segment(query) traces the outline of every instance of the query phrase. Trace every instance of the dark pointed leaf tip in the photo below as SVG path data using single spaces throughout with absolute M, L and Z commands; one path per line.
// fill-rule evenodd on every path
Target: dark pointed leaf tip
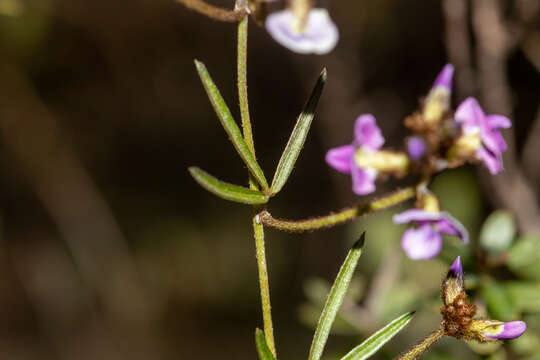
M 356 241 L 353 247 L 354 249 L 363 248 L 365 241 L 365 230 L 361 235 L 359 239 Z

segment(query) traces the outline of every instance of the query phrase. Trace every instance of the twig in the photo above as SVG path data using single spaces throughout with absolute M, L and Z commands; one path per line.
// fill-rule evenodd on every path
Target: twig
M 369 203 L 353 207 L 343 209 L 337 212 L 325 216 L 302 220 L 294 220 L 276 219 L 266 210 L 258 214 L 256 218 L 258 222 L 270 227 L 273 227 L 282 231 L 297 232 L 313 231 L 344 223 L 352 220 L 355 218 L 392 207 L 411 199 L 415 196 L 415 187 L 409 187 L 389 194 L 373 201 Z
M 212 5 L 205 2 L 201 0 L 174 0 L 177 2 L 182 4 L 188 8 L 199 13 L 217 21 L 230 22 L 237 22 L 244 18 L 247 13 L 246 8 L 241 8 L 233 10 L 229 10 Z

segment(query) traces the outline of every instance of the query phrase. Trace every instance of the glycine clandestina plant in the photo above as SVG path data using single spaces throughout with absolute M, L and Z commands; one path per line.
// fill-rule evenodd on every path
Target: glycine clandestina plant
M 193 166 L 189 171 L 200 185 L 221 198 L 254 206 L 253 225 L 261 294 L 264 332 L 257 330 L 255 336 L 257 350 L 260 359 L 275 359 L 277 355 L 274 339 L 264 241 L 264 226 L 292 232 L 312 231 L 341 224 L 367 214 L 392 207 L 411 199 L 416 198 L 416 207 L 393 216 L 395 224 L 410 223 L 411 227 L 403 233 L 402 248 L 411 259 L 428 259 L 437 256 L 442 246 L 442 234 L 454 235 L 467 244 L 468 234 L 465 228 L 448 213 L 442 210 L 438 200 L 428 187 L 434 176 L 446 169 L 459 167 L 464 164 L 483 162 L 492 174 L 503 171 L 501 154 L 507 149 L 499 129 L 511 126 L 510 120 L 502 115 L 486 115 L 476 100 L 470 97 L 460 104 L 455 112 L 451 109 L 451 91 L 454 68 L 450 63 L 444 67 L 417 111 L 404 119 L 404 124 L 414 134 L 406 139 L 404 150 L 396 151 L 383 147 L 385 140 L 373 114 L 362 114 L 356 120 L 351 143 L 328 150 L 326 161 L 333 169 L 351 175 L 353 192 L 361 196 L 376 191 L 376 182 L 391 177 L 415 176 L 419 179 L 416 186 L 401 189 L 365 204 L 344 209 L 325 216 L 301 220 L 286 220 L 274 218 L 265 208 L 272 197 L 277 195 L 287 182 L 305 141 L 327 77 L 326 68 L 322 71 L 308 100 L 296 123 L 276 168 L 273 180 L 269 183 L 256 159 L 248 103 L 246 74 L 248 18 L 251 13 L 259 23 L 264 16 L 267 0 L 237 0 L 233 11 L 214 7 L 199 0 L 178 0 L 193 9 L 216 20 L 238 22 L 237 82 L 241 119 L 240 129 L 203 63 L 195 61 L 196 67 L 207 94 L 220 122 L 240 157 L 249 170 L 249 188 L 224 182 Z M 525 323 L 475 319 L 476 306 L 468 302 L 464 289 L 461 263 L 459 257 L 452 266 L 442 286 L 443 318 L 440 328 L 399 358 L 404 359 L 416 358 L 444 335 L 483 342 L 517 337 L 525 331 Z M 339 36 L 337 28 L 330 19 L 326 10 L 314 8 L 311 0 L 290 0 L 285 10 L 271 14 L 266 19 L 265 25 L 272 37 L 291 50 L 301 53 L 326 53 L 334 47 Z M 308 359 L 317 360 L 321 358 L 331 328 L 343 300 L 362 251 L 365 235 L 360 238 L 350 251 L 331 289 L 318 322 Z M 412 317 L 411 312 L 397 318 L 345 355 L 343 359 L 364 359 L 370 356 L 408 324 Z

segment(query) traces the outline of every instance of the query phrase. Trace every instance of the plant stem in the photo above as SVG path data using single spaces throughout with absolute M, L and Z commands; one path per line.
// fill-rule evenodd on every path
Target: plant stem
M 441 327 L 430 334 L 423 340 L 414 346 L 409 350 L 398 357 L 397 360 L 411 360 L 415 359 L 427 350 L 429 349 L 429 347 L 444 336 L 444 330 L 441 325 Z
M 386 195 L 369 203 L 353 207 L 343 209 L 337 212 L 325 216 L 302 220 L 293 220 L 277 219 L 273 217 L 269 212 L 265 210 L 258 214 L 256 218 L 259 223 L 284 231 L 295 232 L 299 232 L 312 231 L 324 228 L 330 227 L 350 221 L 357 217 L 365 215 L 395 206 L 414 197 L 415 195 L 415 187 L 409 187 Z
M 255 157 L 255 150 L 250 119 L 247 86 L 247 50 L 248 28 L 248 16 L 246 15 L 240 21 L 238 25 L 237 66 L 237 83 L 242 125 L 243 135 L 248 147 Z M 264 232 L 263 224 L 256 223 L 256 215 L 253 219 L 253 226 L 256 249 L 256 256 L 258 268 L 260 291 L 264 328 L 264 334 L 268 347 L 276 359 L 276 353 L 271 310 L 270 293 L 265 251 Z M 249 183 L 251 189 L 259 189 L 254 178 L 250 175 Z
M 263 225 L 258 223 L 255 216 L 253 219 L 253 224 L 256 246 L 256 255 L 258 267 L 260 291 L 262 306 L 264 328 L 264 332 L 267 344 L 272 353 L 276 357 L 275 343 L 273 333 L 269 285 L 268 276 L 265 253 L 264 232 Z
M 237 76 L 238 92 L 241 116 L 242 127 L 245 140 L 250 150 L 255 154 L 254 144 L 250 119 L 247 89 L 247 50 L 248 28 L 248 16 L 245 16 L 238 24 L 238 45 L 237 52 L 238 50 L 237 63 Z
M 188 8 L 201 14 L 218 21 L 229 22 L 237 22 L 241 19 L 245 17 L 246 13 L 246 9 L 229 10 L 214 6 L 207 3 L 201 0 L 176 0 L 177 2 L 182 4 Z

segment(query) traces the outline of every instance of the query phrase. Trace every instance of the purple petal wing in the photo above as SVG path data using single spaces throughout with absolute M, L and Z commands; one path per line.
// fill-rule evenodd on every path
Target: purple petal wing
M 507 117 L 502 115 L 498 115 L 494 114 L 496 115 L 488 115 L 487 117 L 487 121 L 491 128 L 509 128 L 513 125 L 512 124 L 511 120 Z
M 404 232 L 401 242 L 402 247 L 408 257 L 414 260 L 426 259 L 430 259 L 438 255 L 442 247 L 442 239 L 440 234 L 430 225 L 426 224 L 416 229 L 409 229 Z
M 443 68 L 437 77 L 433 85 L 433 88 L 440 87 L 446 88 L 446 89 L 450 91 L 452 86 L 452 82 L 454 70 L 454 68 L 452 64 L 448 63 Z
M 505 151 L 507 147 L 505 142 L 499 130 L 497 129 L 484 129 L 481 133 L 482 142 L 492 153 L 499 154 Z
M 427 222 L 433 222 L 443 219 L 443 213 L 433 212 L 429 212 L 424 210 L 418 209 L 410 209 L 401 213 L 394 215 L 393 220 L 394 223 L 399 224 L 414 222 L 424 223 Z
M 375 181 L 377 174 L 376 170 L 370 169 L 363 169 L 353 164 L 351 171 L 353 192 L 359 195 L 365 195 L 374 192 L 376 188 L 375 185 Z
M 354 129 L 355 139 L 355 143 L 359 146 L 364 146 L 374 151 L 375 151 L 381 148 L 385 141 L 380 129 L 377 125 L 376 121 L 374 116 L 370 114 L 365 114 L 359 116 L 356 120 Z
M 330 149 L 327 153 L 325 159 L 328 165 L 340 172 L 348 174 L 351 172 L 351 167 L 353 162 L 354 148 L 351 144 L 342 146 Z
M 494 334 L 490 332 L 483 335 L 488 338 L 499 339 L 511 339 L 516 338 L 522 335 L 525 331 L 527 327 L 525 322 L 521 321 L 514 321 L 510 322 L 505 322 L 501 329 L 499 333 Z
M 463 243 L 468 243 L 469 239 L 469 234 L 465 227 L 456 219 L 447 212 L 442 212 L 442 219 L 436 222 L 436 226 L 439 232 L 450 235 L 456 236 L 460 238 Z
M 463 271 L 462 264 L 459 255 L 455 260 L 453 264 L 451 266 L 447 275 L 447 278 L 455 278 L 459 279 L 461 287 L 462 285 L 463 287 Z
M 480 149 L 476 151 L 476 157 L 483 162 L 490 172 L 493 175 L 497 174 L 503 170 L 503 165 L 501 156 L 492 153 L 488 150 L 484 148 L 480 148 Z

